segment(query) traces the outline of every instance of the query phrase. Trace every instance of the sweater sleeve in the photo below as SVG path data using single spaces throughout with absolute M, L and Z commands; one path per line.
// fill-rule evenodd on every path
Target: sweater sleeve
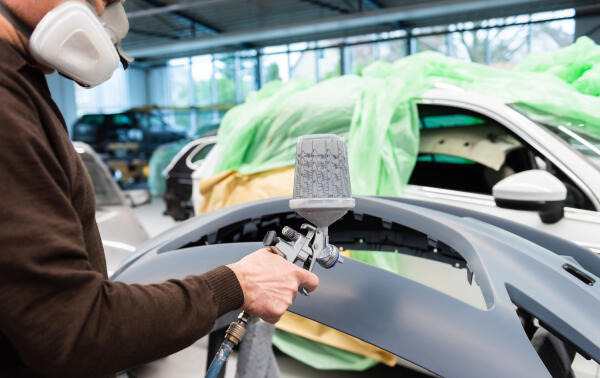
M 210 331 L 217 316 L 243 306 L 243 293 L 235 275 L 228 267 L 220 267 L 202 275 L 146 286 L 107 281 L 102 274 L 93 270 L 87 252 L 81 223 L 71 201 L 68 182 L 46 136 L 34 106 L 23 89 L 0 81 L 0 189 L 0 246 L 0 331 L 9 341 L 27 367 L 44 376 L 69 377 L 92 377 L 106 375 L 169 355 L 189 345 Z

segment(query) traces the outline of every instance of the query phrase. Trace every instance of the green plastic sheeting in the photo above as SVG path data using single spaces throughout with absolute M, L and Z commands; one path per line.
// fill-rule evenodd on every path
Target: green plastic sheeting
M 259 91 L 250 95 L 245 103 L 233 109 L 226 114 L 219 130 L 220 160 L 215 172 L 235 170 L 245 174 L 250 174 L 281 167 L 294 165 L 296 140 L 300 135 L 325 133 L 346 134 L 353 116 L 355 104 L 362 90 L 362 80 L 356 76 L 347 76 L 329 80 L 317 85 L 306 79 L 296 79 L 283 84 L 279 82 L 272 82 Z
M 584 94 L 596 96 L 600 96 L 600 46 L 596 45 L 594 41 L 587 37 L 580 37 L 574 44 L 554 51 L 532 53 L 527 57 L 515 68 L 516 70 L 534 72 L 544 72 L 557 76 L 573 86 L 578 91 Z
M 391 252 L 369 251 L 356 251 L 352 250 L 351 253 L 352 258 L 360 261 L 380 268 L 400 275 L 402 274 L 402 270 L 397 256 L 396 254 Z
M 165 194 L 166 190 L 166 181 L 162 174 L 164 170 L 170 163 L 180 150 L 193 140 L 190 139 L 185 139 L 183 140 L 163 145 L 157 148 L 152 155 L 149 164 L 149 170 L 148 185 L 151 195 L 156 196 L 161 196 Z
M 327 370 L 348 370 L 363 371 L 377 365 L 378 362 L 370 358 L 344 351 L 334 347 L 318 343 L 312 341 L 285 331 L 277 330 L 273 338 L 273 344 L 279 349 L 286 354 L 293 357 L 301 356 L 301 361 L 316 369 Z

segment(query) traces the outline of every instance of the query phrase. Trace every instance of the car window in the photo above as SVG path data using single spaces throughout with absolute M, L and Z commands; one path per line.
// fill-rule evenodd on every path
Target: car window
M 212 150 L 214 148 L 215 144 L 210 144 L 205 146 L 194 154 L 191 159 L 192 164 L 193 163 L 197 163 L 202 161 L 205 160 L 208 155 Z
M 435 105 L 418 105 L 420 136 L 419 154 L 416 165 L 410 180 L 410 184 L 485 194 L 491 194 L 493 186 L 502 179 L 517 172 L 536 168 L 534 154 L 497 122 L 480 114 L 460 108 Z
M 155 114 L 149 114 L 148 117 L 148 122 L 149 130 L 153 132 L 162 132 L 167 130 L 167 125 L 159 115 Z
M 153 112 L 139 112 L 141 113 L 136 113 L 136 117 L 142 129 L 152 132 L 163 132 L 168 131 L 168 126 L 159 113 Z
M 600 126 L 592 123 L 581 120 L 553 114 L 522 104 L 512 104 L 511 107 L 529 118 L 538 124 L 552 132 L 570 145 L 574 149 L 580 153 L 584 159 L 588 159 L 596 168 L 600 170 L 600 130 Z
M 118 142 L 122 143 L 133 142 L 140 142 L 143 138 L 143 134 L 137 125 L 136 121 L 132 115 L 127 113 L 122 114 L 116 114 L 111 116 L 109 124 L 106 131 L 109 142 Z
M 458 107 L 424 104 L 417 104 L 420 134 L 419 156 L 409 184 L 482 194 L 491 195 L 493 186 L 501 180 L 516 173 L 533 169 L 546 169 L 562 181 L 568 189 L 566 206 L 594 210 L 593 205 L 586 196 L 569 178 L 534 149 L 514 135 L 507 127 L 482 114 Z
M 122 201 L 113 185 L 110 181 L 112 178 L 107 175 L 105 171 L 92 156 L 85 152 L 81 157 L 91 177 L 94 189 L 96 202 L 96 207 L 111 206 L 118 206 L 123 205 Z
M 104 121 L 104 115 L 85 115 L 73 126 L 73 135 L 72 139 L 78 141 L 89 143 L 95 142 L 99 131 L 99 127 L 101 126 Z
M 420 122 L 421 128 L 455 127 L 464 126 L 479 125 L 486 124 L 485 120 L 479 117 L 474 116 L 466 114 L 444 114 L 428 113 L 424 113 L 423 117 L 420 118 Z
M 116 127 L 120 127 L 129 128 L 134 126 L 134 121 L 132 117 L 130 115 L 126 114 L 117 114 L 112 116 L 112 122 Z

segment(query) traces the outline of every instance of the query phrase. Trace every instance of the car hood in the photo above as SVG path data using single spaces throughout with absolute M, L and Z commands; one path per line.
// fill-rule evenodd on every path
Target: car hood
M 109 276 L 113 273 L 123 260 L 127 258 L 144 242 L 148 239 L 148 235 L 142 227 L 131 209 L 125 206 L 109 206 L 105 207 L 98 207 L 96 213 L 96 219 L 104 247 L 107 266 Z

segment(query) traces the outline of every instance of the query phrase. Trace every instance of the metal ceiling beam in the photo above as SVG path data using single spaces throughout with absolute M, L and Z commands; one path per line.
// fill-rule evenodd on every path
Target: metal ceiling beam
M 345 14 L 351 13 L 350 12 L 350 11 L 333 4 L 324 1 L 316 0 L 298 0 L 301 2 L 307 3 L 326 9 L 340 13 Z
M 380 4 L 377 0 L 361 0 L 362 2 L 373 9 L 380 10 L 384 8 L 384 6 Z M 402 30 L 405 26 L 404 23 L 400 21 L 396 21 L 391 24 L 398 28 Z
M 200 29 L 206 34 L 215 35 L 220 34 L 222 31 L 216 28 L 186 14 L 180 12 L 176 10 L 174 11 L 164 11 L 165 6 L 159 3 L 154 0 L 135 0 L 138 1 L 154 8 L 145 11 L 155 11 L 163 9 L 163 11 L 157 12 L 151 15 L 159 15 L 167 13 L 171 14 L 194 25 Z
M 374 9 L 382 9 L 383 7 L 378 1 L 374 0 L 362 0 L 366 5 Z
M 217 36 L 191 39 L 186 41 L 166 43 L 145 48 L 135 49 L 129 52 L 133 57 L 143 58 L 174 55 L 194 51 L 204 50 L 237 44 L 289 38 L 313 34 L 324 33 L 396 22 L 400 20 L 404 21 L 454 15 L 483 10 L 490 11 L 503 8 L 508 8 L 530 4 L 540 4 L 545 0 L 506 0 L 499 2 L 484 0 L 457 0 L 452 2 L 440 1 L 417 4 L 333 17 L 317 21 L 288 24 L 221 34 Z
M 128 12 L 127 15 L 130 20 L 132 19 L 141 18 L 158 15 L 166 13 L 170 13 L 203 6 L 210 5 L 217 3 L 223 2 L 223 0 L 203 0 L 201 1 L 190 2 L 184 3 L 179 3 L 163 6 L 154 6 L 154 8 L 135 11 Z
M 131 33 L 143 35 L 153 37 L 168 39 L 179 39 L 177 36 L 151 31 L 144 30 L 136 28 L 130 28 L 129 32 Z

